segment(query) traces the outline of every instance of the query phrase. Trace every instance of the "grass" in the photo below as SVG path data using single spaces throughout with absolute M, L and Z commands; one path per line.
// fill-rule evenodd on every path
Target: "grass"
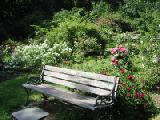
M 23 104 L 24 104 L 25 96 L 24 98 L 25 94 L 24 90 L 23 90 L 21 85 L 27 80 L 27 76 L 25 75 L 21 75 L 23 76 L 17 77 L 14 79 L 13 79 L 3 82 L 0 83 L 0 104 L 1 102 L 0 107 L 0 120 L 10 120 L 10 115 L 12 111 Z
M 20 106 L 24 105 L 26 98 L 26 94 L 22 86 L 22 84 L 26 82 L 29 79 L 27 78 L 31 75 L 25 74 L 27 75 L 20 75 L 18 78 L 18 76 L 6 81 L 0 83 L 0 104 L 1 102 L 0 107 L 0 120 L 10 120 L 11 114 L 14 110 L 15 111 L 20 108 Z M 37 94 L 33 94 L 30 98 L 32 100 L 39 99 L 39 96 Z

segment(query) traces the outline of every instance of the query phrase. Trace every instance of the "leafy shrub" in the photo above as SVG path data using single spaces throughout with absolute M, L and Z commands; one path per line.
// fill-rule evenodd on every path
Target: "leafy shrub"
M 112 65 L 114 65 L 117 69 L 118 67 L 119 74 L 121 81 L 121 88 L 120 95 L 124 97 L 124 98 L 129 104 L 135 106 L 133 105 L 142 104 L 146 104 L 148 101 L 149 96 L 147 94 L 146 95 L 143 87 L 143 83 L 140 82 L 142 81 L 137 80 L 135 76 L 133 74 L 133 65 L 130 59 L 128 54 L 128 50 L 121 45 L 120 44 L 117 48 L 113 48 L 111 53 L 112 53 L 114 57 L 112 59 Z
M 81 9 L 73 9 L 73 11 L 63 11 L 56 14 L 53 19 L 49 24 L 50 24 L 50 27 L 44 28 L 39 28 L 39 32 L 38 30 L 37 33 L 41 34 L 45 33 L 45 37 L 47 40 L 47 44 L 51 47 L 56 43 L 66 42 L 69 48 L 72 48 L 73 51 L 71 52 L 78 53 L 86 51 L 103 51 L 104 47 L 105 49 L 105 45 L 107 38 L 108 34 L 105 30 L 91 22 L 91 21 L 84 16 L 81 16 L 80 13 L 83 10 Z
M 137 21 L 133 21 L 133 19 L 131 19 L 130 23 L 131 22 L 134 26 L 135 25 L 136 28 L 143 32 L 146 31 L 150 31 L 154 32 L 156 29 L 156 32 L 158 28 L 157 28 L 159 24 L 159 18 L 160 8 L 159 10 L 160 2 L 157 0 L 152 1 L 148 0 L 124 0 L 124 4 L 121 6 L 120 10 L 122 13 L 124 17 L 129 16 L 131 18 L 135 18 L 136 20 Z
M 5 65 L 6 69 L 17 69 L 33 67 L 37 67 L 43 64 L 56 64 L 64 59 L 66 59 L 68 58 L 71 51 L 71 49 L 67 47 L 68 46 L 64 43 L 60 44 L 54 44 L 53 47 L 50 48 L 46 43 L 45 41 L 44 43 L 37 45 L 36 44 L 24 45 L 17 46 L 12 54 L 11 53 L 10 59 L 9 59 L 5 61 Z
M 124 4 L 122 5 L 122 9 L 121 9 L 124 13 L 124 14 L 129 16 L 131 17 L 135 17 L 136 18 L 141 16 L 139 15 L 143 12 L 147 12 L 145 11 L 148 10 L 158 9 L 159 2 L 158 1 L 158 0 L 153 1 L 147 0 L 131 0 L 127 1 L 129 0 L 124 0 Z
M 150 35 L 150 39 L 146 42 L 149 44 L 146 44 L 147 51 L 147 55 L 145 52 L 144 56 L 147 58 L 146 65 L 146 71 L 149 73 L 147 77 L 146 84 L 146 88 L 151 91 L 154 90 L 155 90 L 156 86 L 158 86 L 160 82 L 160 64 L 159 66 L 160 60 L 160 46 L 159 37 L 158 33 L 157 36 L 151 36 L 151 34 L 148 35 Z
M 133 68 L 133 64 L 131 61 L 129 54 L 127 54 L 131 51 L 129 51 L 121 45 L 117 45 L 119 46 L 115 48 L 113 48 L 111 52 L 113 56 L 112 60 L 112 64 L 116 69 L 117 67 L 118 76 L 120 76 L 121 83 L 120 84 L 119 97 L 119 102 L 120 107 L 122 105 L 124 111 L 124 109 L 128 111 L 127 112 L 125 111 L 125 114 L 129 114 L 134 113 L 135 110 L 139 112 L 144 113 L 146 118 L 156 113 L 158 113 L 158 109 L 155 106 L 151 98 L 145 89 L 144 84 L 141 80 L 137 79 L 138 77 L 137 78 L 134 74 Z M 146 115 L 147 113 L 147 117 Z

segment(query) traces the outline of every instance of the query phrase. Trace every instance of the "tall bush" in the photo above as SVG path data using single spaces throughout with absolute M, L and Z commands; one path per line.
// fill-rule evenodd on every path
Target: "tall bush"
M 49 64 L 53 65 L 57 64 L 63 60 L 69 58 L 70 54 L 72 50 L 71 49 L 67 47 L 66 43 L 56 44 L 55 44 L 51 47 L 49 47 L 45 41 L 44 43 L 37 45 L 39 44 L 21 45 L 17 46 L 13 52 L 10 56 L 10 59 L 7 59 L 3 62 L 5 62 L 5 68 L 9 70 L 14 70 L 28 68 L 36 68 L 42 66 L 40 65 Z

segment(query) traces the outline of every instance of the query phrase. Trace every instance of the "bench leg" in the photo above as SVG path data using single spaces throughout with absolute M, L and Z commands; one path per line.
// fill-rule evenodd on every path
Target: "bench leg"
M 24 88 L 27 94 L 26 103 L 25 101 L 25 105 L 26 107 L 29 103 L 29 95 L 31 91 L 31 89 Z
M 43 104 L 46 105 L 46 103 L 48 100 L 48 96 L 44 94 L 43 95 Z

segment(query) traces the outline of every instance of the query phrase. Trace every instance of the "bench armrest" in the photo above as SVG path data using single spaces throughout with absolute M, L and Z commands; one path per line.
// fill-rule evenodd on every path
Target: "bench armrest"
M 112 104 L 113 104 L 114 100 L 115 96 L 116 98 L 115 93 L 117 89 L 117 85 L 119 80 L 119 78 L 116 78 L 113 83 L 113 86 L 111 91 L 110 92 L 110 93 L 105 96 L 97 96 L 96 101 L 96 106 L 102 107 L 105 106 Z

